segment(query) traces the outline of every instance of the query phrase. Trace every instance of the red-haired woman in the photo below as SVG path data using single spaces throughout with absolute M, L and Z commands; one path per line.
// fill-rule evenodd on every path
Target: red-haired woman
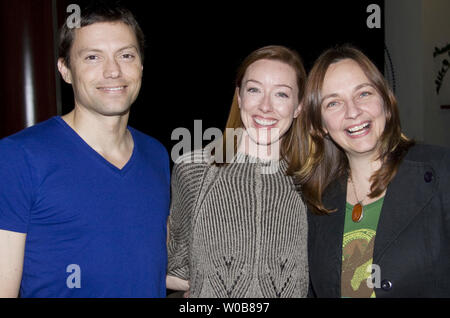
M 254 51 L 244 60 L 237 73 L 235 94 L 224 135 L 219 142 L 180 158 L 172 170 L 172 203 L 169 221 L 168 264 L 167 288 L 177 290 L 189 290 L 190 297 L 305 297 L 308 291 L 307 226 L 306 208 L 300 195 L 296 191 L 292 177 L 285 175 L 289 161 L 299 159 L 299 143 L 294 128 L 300 110 L 306 76 L 300 57 L 293 50 L 280 46 L 268 46 Z

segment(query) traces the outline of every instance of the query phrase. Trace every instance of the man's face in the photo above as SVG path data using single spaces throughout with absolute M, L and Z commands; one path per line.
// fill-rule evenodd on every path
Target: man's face
M 116 116 L 126 114 L 137 97 L 140 89 L 143 69 L 142 63 L 138 51 L 138 45 L 136 37 L 129 26 L 121 22 L 107 23 L 97 23 L 75 30 L 75 35 L 70 54 L 70 69 L 66 67 L 60 58 L 58 62 L 58 67 L 65 81 L 73 86 L 76 107 L 81 107 L 91 112 L 105 116 Z

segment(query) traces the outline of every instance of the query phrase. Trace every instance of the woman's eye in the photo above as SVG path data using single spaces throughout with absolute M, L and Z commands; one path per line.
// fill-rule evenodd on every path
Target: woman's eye
M 277 92 L 277 96 L 284 98 L 289 98 L 289 95 L 283 92 L 279 92 L 278 94 Z
M 333 101 L 327 104 L 327 108 L 336 106 L 338 103 L 335 101 Z
M 371 95 L 371 93 L 367 91 L 363 92 L 360 94 L 360 97 L 365 97 Z
M 259 92 L 259 89 L 257 88 L 251 87 L 247 89 L 247 92 L 254 93 L 255 93 Z

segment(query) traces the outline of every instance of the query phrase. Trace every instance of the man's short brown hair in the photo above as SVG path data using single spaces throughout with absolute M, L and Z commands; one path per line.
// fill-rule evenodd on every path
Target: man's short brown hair
M 91 25 L 95 23 L 108 22 L 122 22 L 130 26 L 134 32 L 138 43 L 138 52 L 143 64 L 144 56 L 145 40 L 144 35 L 139 25 L 131 11 L 121 5 L 117 2 L 105 1 L 93 1 L 83 8 L 81 8 L 80 21 L 79 27 Z M 66 20 L 60 31 L 58 53 L 58 58 L 62 58 L 66 66 L 70 69 L 70 51 L 73 44 L 76 29 L 68 26 Z

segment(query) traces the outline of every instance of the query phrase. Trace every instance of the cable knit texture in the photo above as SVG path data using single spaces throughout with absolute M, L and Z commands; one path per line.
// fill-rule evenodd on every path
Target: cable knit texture
M 190 281 L 190 297 L 268 297 L 272 298 L 285 297 L 306 297 L 308 288 L 307 229 L 306 209 L 300 194 L 296 190 L 291 178 L 284 175 L 287 165 L 285 161 L 264 161 L 241 154 L 235 156 L 239 161 L 224 167 L 216 167 L 205 162 L 205 151 L 197 151 L 181 158 L 174 166 L 172 176 L 172 198 L 171 213 L 169 219 L 168 274 Z M 272 167 L 272 173 L 267 173 L 267 167 Z

